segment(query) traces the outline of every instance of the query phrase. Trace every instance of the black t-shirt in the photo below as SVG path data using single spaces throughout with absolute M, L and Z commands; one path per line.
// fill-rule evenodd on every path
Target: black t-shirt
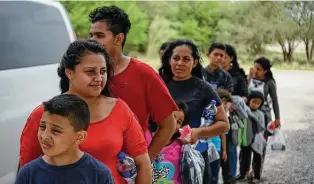
M 205 107 L 210 104 L 211 99 L 212 100 L 216 100 L 216 105 L 219 106 L 221 105 L 221 101 L 218 95 L 208 82 L 202 80 L 196 77 L 190 77 L 192 78 L 182 81 L 176 81 L 172 80 L 167 83 L 167 86 L 173 98 L 177 101 L 181 101 L 185 102 L 188 106 L 189 110 L 188 111 L 188 116 L 191 128 L 196 128 L 200 126 L 200 122 L 201 116 Z

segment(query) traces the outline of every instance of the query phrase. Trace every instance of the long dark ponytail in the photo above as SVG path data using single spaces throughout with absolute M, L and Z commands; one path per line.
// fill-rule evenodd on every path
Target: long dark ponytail
M 225 44 L 226 50 L 227 55 L 232 58 L 232 69 L 237 72 L 238 72 L 246 78 L 247 77 L 244 70 L 242 68 L 241 69 L 239 65 L 236 51 L 234 47 L 228 44 Z

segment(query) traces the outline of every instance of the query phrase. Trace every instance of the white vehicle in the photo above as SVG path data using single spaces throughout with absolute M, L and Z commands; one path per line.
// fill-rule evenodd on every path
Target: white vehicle
M 69 44 L 76 39 L 66 11 L 60 3 L 55 1 L 0 1 L 0 102 L 0 145 L 1 149 L 0 154 L 0 184 L 14 184 L 17 172 L 19 157 L 20 138 L 22 130 L 31 111 L 43 101 L 48 99 L 60 93 L 58 86 L 57 66 L 60 61 Z

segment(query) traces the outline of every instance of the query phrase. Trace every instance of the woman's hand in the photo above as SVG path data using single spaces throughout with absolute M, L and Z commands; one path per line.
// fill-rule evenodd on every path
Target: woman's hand
M 274 123 L 275 123 L 275 128 L 280 128 L 281 127 L 281 123 L 280 120 L 276 119 Z
M 199 135 L 200 129 L 198 128 L 192 128 L 192 132 L 191 137 L 190 144 L 194 144 L 198 141 L 199 137 Z
M 199 133 L 200 129 L 198 128 L 192 128 L 192 131 L 190 141 L 188 141 L 184 139 L 180 139 L 183 144 L 194 144 L 198 141 L 199 137 Z
M 256 72 L 254 67 L 251 67 L 249 73 L 249 75 L 251 78 L 254 77 L 255 73 Z

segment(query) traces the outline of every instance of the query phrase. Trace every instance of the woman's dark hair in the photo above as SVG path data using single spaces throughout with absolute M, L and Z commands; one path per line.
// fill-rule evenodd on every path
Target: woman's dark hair
M 165 42 L 160 46 L 159 51 L 163 50 L 167 50 L 166 49 L 170 44 L 172 42 Z
M 178 39 L 178 40 L 171 42 L 165 51 L 162 57 L 162 64 L 158 71 L 159 71 L 159 74 L 165 82 L 166 84 L 173 78 L 173 74 L 171 70 L 171 67 L 169 62 L 173 54 L 173 50 L 177 47 L 184 45 L 188 46 L 191 50 L 193 59 L 198 61 L 196 66 L 193 68 L 191 73 L 192 75 L 201 79 L 203 78 L 203 73 L 202 75 L 203 68 L 201 64 L 202 60 L 202 59 L 197 46 L 190 40 L 186 39 Z
M 235 51 L 234 47 L 228 44 L 225 44 L 226 52 L 228 56 L 232 58 L 232 69 L 237 72 L 238 72 L 246 78 L 247 77 L 244 70 L 241 68 L 240 67 L 238 62 L 236 50 Z
M 226 50 L 226 46 L 222 43 L 215 42 L 211 44 L 208 50 L 208 54 L 211 54 L 215 49 L 224 50 L 225 51 Z
M 273 80 L 275 83 L 275 80 L 273 76 L 273 74 L 271 70 L 272 65 L 269 59 L 268 59 L 264 57 L 261 57 L 257 59 L 253 62 L 256 63 L 257 63 L 261 65 L 265 72 L 266 81 L 267 80 Z
M 75 41 L 70 44 L 67 50 L 63 56 L 57 71 L 60 78 L 60 81 L 59 86 L 62 94 L 68 91 L 69 89 L 69 80 L 67 76 L 66 77 L 65 69 L 67 69 L 74 70 L 76 65 L 78 65 L 81 61 L 83 57 L 89 54 L 100 54 L 104 57 L 106 61 L 107 73 L 107 82 L 104 89 L 102 90 L 101 94 L 107 96 L 111 95 L 110 94 L 108 86 L 109 81 L 112 74 L 112 69 L 109 60 L 109 56 L 102 45 L 93 40 L 78 40 L 80 41 Z

